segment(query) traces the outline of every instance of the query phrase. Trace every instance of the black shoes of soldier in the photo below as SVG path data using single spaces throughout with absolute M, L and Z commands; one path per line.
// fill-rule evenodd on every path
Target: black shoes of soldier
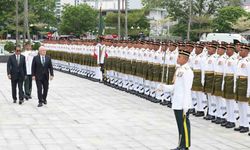
M 203 118 L 206 120 L 213 120 L 215 117 L 211 115 L 208 114 L 208 115 Z
M 249 128 L 247 127 L 243 127 L 240 131 L 240 133 L 244 133 L 249 132 Z
M 18 100 L 13 100 L 13 103 L 16 103 L 17 101 Z
M 167 105 L 167 101 L 165 100 L 164 100 L 161 102 L 159 103 L 164 106 L 165 105 Z
M 193 108 L 194 109 L 189 109 L 189 113 L 191 114 L 195 114 L 195 109 Z
M 248 133 L 248 136 L 250 136 L 250 133 Z
M 234 128 L 235 127 L 235 123 L 231 122 L 227 122 L 229 123 L 224 127 L 229 128 Z
M 194 116 L 199 117 L 203 117 L 204 116 L 204 112 L 200 111 L 197 111 L 194 115 Z
M 241 133 L 245 133 L 249 131 L 249 128 L 247 127 L 239 126 L 239 127 L 234 129 L 235 131 L 239 131 Z
M 226 119 L 222 118 L 218 118 L 215 123 L 218 124 L 222 124 L 227 122 Z

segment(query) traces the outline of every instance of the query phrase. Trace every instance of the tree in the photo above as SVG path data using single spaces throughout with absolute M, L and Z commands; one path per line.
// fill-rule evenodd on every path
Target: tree
M 60 32 L 64 34 L 69 34 L 74 33 L 74 34 L 79 36 L 80 35 L 91 30 L 96 30 L 98 17 L 98 12 L 86 4 L 83 4 L 75 6 L 66 5 L 63 10 L 61 20 L 60 28 Z
M 243 16 L 238 19 L 235 23 L 230 23 L 232 27 L 232 29 L 237 30 L 235 31 L 241 32 L 245 31 L 250 30 L 250 15 L 246 16 Z
M 141 32 L 146 32 L 150 25 L 149 26 L 149 21 L 146 17 L 147 13 L 147 11 L 143 9 L 141 10 L 135 10 L 128 13 L 128 30 L 129 28 L 128 34 L 133 35 L 138 35 L 140 31 Z M 112 13 L 108 13 L 105 18 L 105 23 L 108 29 L 106 30 L 107 32 L 105 33 L 112 34 L 117 33 L 117 25 L 118 27 L 117 20 L 118 14 L 116 13 L 110 12 Z M 123 25 L 125 22 L 125 14 L 121 14 L 121 24 Z M 121 26 L 121 35 L 125 35 L 125 30 L 124 26 Z
M 213 22 L 213 27 L 216 31 L 221 32 L 231 32 L 232 30 L 232 23 L 236 23 L 237 19 L 248 14 L 247 13 L 243 8 L 240 7 L 228 6 L 223 8 L 218 11 L 218 15 L 217 13 Z
M 239 6 L 240 4 L 240 0 L 192 0 L 191 15 L 191 39 L 200 35 L 202 31 L 207 32 L 212 30 L 212 21 L 213 17 L 218 11 L 220 9 L 226 6 Z M 167 10 L 169 16 L 178 21 L 178 24 L 171 30 L 173 35 L 180 36 L 187 35 L 187 32 L 188 28 L 184 25 L 188 26 L 189 20 L 190 17 L 188 12 L 189 12 L 188 8 L 189 4 L 190 1 L 184 0 L 142 0 L 143 3 L 145 7 L 149 9 L 157 7 L 164 8 Z M 208 19 L 208 21 L 204 20 L 204 18 Z M 177 30 L 179 26 L 180 30 Z
M 57 22 L 56 18 L 54 14 L 55 6 L 55 0 L 30 0 L 28 1 L 29 9 L 29 14 L 28 19 L 30 24 L 38 23 L 42 23 L 47 25 L 48 26 L 56 26 Z M 7 33 L 14 34 L 16 29 L 15 22 L 16 22 L 15 13 L 15 0 L 1 0 L 0 3 L 0 36 L 1 36 L 5 37 Z M 18 0 L 18 5 L 19 5 L 18 9 L 19 17 L 19 26 L 18 30 L 22 33 L 24 29 L 23 27 L 24 21 L 24 0 Z

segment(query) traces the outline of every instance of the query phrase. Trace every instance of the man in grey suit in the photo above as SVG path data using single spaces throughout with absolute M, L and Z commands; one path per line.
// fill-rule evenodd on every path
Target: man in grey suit
M 16 103 L 17 99 L 16 92 L 17 94 L 16 88 L 18 84 L 19 94 L 19 104 L 21 105 L 23 102 L 24 95 L 23 88 L 23 83 L 26 76 L 26 71 L 25 56 L 21 55 L 21 50 L 20 46 L 16 46 L 15 50 L 15 54 L 11 55 L 8 60 L 7 65 L 7 75 L 8 77 L 11 81 L 12 90 L 12 94 L 13 102 Z

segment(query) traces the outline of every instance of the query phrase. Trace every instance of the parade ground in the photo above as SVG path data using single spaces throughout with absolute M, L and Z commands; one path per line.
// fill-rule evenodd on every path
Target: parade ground
M 153 103 L 133 95 L 114 89 L 103 84 L 91 81 L 56 71 L 54 79 L 50 82 L 50 86 L 47 100 L 48 104 L 40 108 L 36 107 L 38 103 L 35 82 L 33 81 L 32 99 L 24 102 L 21 106 L 18 103 L 14 104 L 11 95 L 11 84 L 7 77 L 6 68 L 6 64 L 0 63 L 0 150 L 168 150 L 177 147 L 178 139 L 177 127 L 173 111 L 168 107 Z M 201 118 L 197 118 L 191 115 L 191 150 L 250 150 L 250 137 L 246 134 L 242 134 L 231 129 L 223 128 Z

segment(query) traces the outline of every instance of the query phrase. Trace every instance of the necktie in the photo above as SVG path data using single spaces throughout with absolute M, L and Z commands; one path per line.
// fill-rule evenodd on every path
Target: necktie
M 20 61 L 20 55 L 17 55 L 17 63 L 19 67 Z
M 42 64 L 44 67 L 45 61 L 45 57 L 43 55 L 42 60 Z

